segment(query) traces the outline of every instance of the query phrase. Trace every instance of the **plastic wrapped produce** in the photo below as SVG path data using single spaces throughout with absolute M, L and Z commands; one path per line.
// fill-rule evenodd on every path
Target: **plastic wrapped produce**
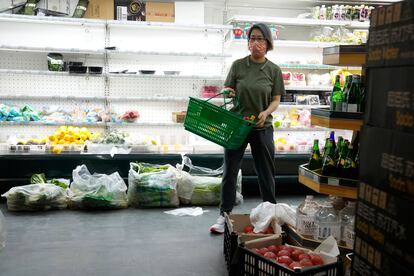
M 70 186 L 69 205 L 70 208 L 79 209 L 118 209 L 127 207 L 127 198 L 126 194 L 127 186 L 117 171 L 109 175 L 104 174 L 90 173 L 85 165 L 80 165 L 72 172 L 73 181 Z
M 13 211 L 42 211 L 58 209 L 65 209 L 67 206 L 67 190 L 53 184 L 43 183 L 38 184 L 33 184 L 22 186 L 14 187 L 4 194 L 2 196 L 7 198 L 7 202 L 8 210 Z
M 193 165 L 191 159 L 187 156 L 184 155 L 182 163 L 177 165 L 179 171 L 178 178 L 178 194 L 181 203 L 195 205 L 218 205 L 220 202 L 221 183 L 222 179 L 221 176 L 223 172 L 223 168 L 213 169 L 196 166 Z M 242 175 L 240 170 L 237 177 L 236 190 L 236 204 L 241 204 L 243 201 L 243 197 L 241 193 L 241 185 Z M 186 167 L 189 169 L 188 173 L 182 170 Z
M 179 205 L 179 201 L 177 191 L 177 170 L 170 165 L 153 165 L 142 163 L 130 163 L 130 167 L 128 179 L 129 188 L 128 191 L 128 202 L 130 206 L 146 208 L 149 207 L 176 207 Z

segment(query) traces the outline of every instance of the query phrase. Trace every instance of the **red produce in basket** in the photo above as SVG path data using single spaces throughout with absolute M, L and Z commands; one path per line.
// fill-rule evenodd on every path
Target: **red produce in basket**
M 283 250 L 285 249 L 281 250 L 280 250 L 277 255 L 279 256 L 277 257 L 286 256 L 290 257 L 291 255 L 291 253 L 287 250 Z
M 289 264 L 289 268 L 293 270 L 298 268 L 301 269 L 304 267 L 298 262 L 293 262 Z
M 243 232 L 246 233 L 253 233 L 253 229 L 254 229 L 252 225 L 249 225 L 245 227 Z
M 313 265 L 323 265 L 324 263 L 322 258 L 321 257 L 321 256 L 314 254 L 310 254 L 310 260 L 312 261 Z
M 311 258 L 309 254 L 303 253 L 305 254 L 301 254 L 298 256 L 298 260 L 300 261 L 304 259 L 309 259 L 310 261 Z
M 266 258 L 271 259 L 275 259 L 277 258 L 276 254 L 270 251 L 266 252 L 263 256 Z
M 295 249 L 291 254 L 291 258 L 296 261 L 299 261 L 299 255 L 304 254 L 304 251 L 299 249 Z
M 299 263 L 304 267 L 308 267 L 313 266 L 313 264 L 310 259 L 302 259 Z
M 290 257 L 286 256 L 281 256 L 277 258 L 277 262 L 281 264 L 286 264 L 286 266 L 287 266 L 292 263 L 292 259 Z
M 278 253 L 278 247 L 275 245 L 271 245 L 267 247 L 269 251 L 271 251 L 276 254 Z

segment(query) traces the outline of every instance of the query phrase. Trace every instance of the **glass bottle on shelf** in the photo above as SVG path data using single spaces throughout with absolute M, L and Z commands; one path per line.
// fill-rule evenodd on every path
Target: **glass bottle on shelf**
M 352 75 L 347 75 L 349 76 L 346 76 L 345 82 L 343 90 L 343 98 L 342 107 L 342 111 L 346 112 L 347 110 L 347 103 L 349 90 L 352 83 Z
M 296 228 L 298 232 L 299 233 L 303 235 L 312 236 L 314 236 L 313 235 L 315 231 L 315 215 L 318 211 L 320 207 L 318 203 L 315 201 L 313 196 L 311 195 L 307 195 L 304 201 L 300 204 L 296 210 Z
M 360 81 L 360 76 L 358 75 L 353 75 L 352 82 L 350 89 L 347 96 L 347 112 L 359 112 L 360 108 L 361 100 Z
M 323 202 L 321 208 L 315 215 L 315 224 L 314 239 L 323 241 L 327 238 L 332 235 L 337 241 L 340 241 L 340 235 L 341 231 L 339 218 L 336 213 L 336 212 L 331 203 L 327 202 Z
M 340 154 L 341 148 L 344 141 L 343 142 L 343 138 L 342 136 L 338 136 L 338 142 L 336 144 L 335 155 L 335 159 L 338 159 Z
M 343 177 L 343 169 L 347 155 L 348 155 L 348 146 L 345 142 L 341 144 L 340 153 L 339 151 L 339 156 L 336 163 L 336 176 L 339 177 Z M 339 146 L 338 147 L 339 149 Z
M 331 140 L 333 149 L 335 151 L 336 149 L 336 145 L 337 147 L 335 140 L 335 133 L 336 132 L 332 131 L 331 130 L 329 139 Z
M 332 92 L 331 101 L 331 110 L 334 111 L 342 111 L 342 107 L 343 97 L 342 89 L 340 83 L 340 75 L 336 75 L 335 82 Z
M 321 155 L 319 149 L 319 140 L 315 138 L 313 147 L 312 152 L 308 165 L 309 170 L 316 170 L 321 168 L 322 166 L 322 160 Z
M 348 201 L 347 206 L 340 211 L 339 214 L 340 221 L 341 225 L 341 240 L 347 247 L 352 248 L 354 243 L 355 232 L 354 230 L 355 224 L 356 203 L 352 201 Z
M 334 152 L 331 139 L 329 139 L 326 149 L 325 157 L 323 161 L 322 171 L 322 175 L 329 176 L 334 176 L 335 170 L 335 163 L 334 156 L 335 152 Z
M 342 170 L 344 179 L 345 178 L 356 179 L 358 179 L 358 173 L 355 162 L 356 153 L 354 147 L 351 145 L 349 145 L 348 149 L 348 153 Z

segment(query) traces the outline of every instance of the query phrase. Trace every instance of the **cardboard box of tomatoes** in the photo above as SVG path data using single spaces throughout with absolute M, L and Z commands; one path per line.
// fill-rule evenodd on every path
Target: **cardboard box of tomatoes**
M 272 275 L 342 275 L 342 264 L 337 257 L 324 252 L 321 248 L 332 242 L 329 241 L 313 251 L 305 248 L 284 244 L 280 236 L 274 235 L 268 237 L 252 240 L 241 244 L 240 247 L 242 253 L 239 265 L 239 275 L 264 275 L 262 276 Z
M 232 214 L 230 215 L 225 215 L 226 219 L 225 223 L 224 242 L 224 254 L 227 267 L 229 275 L 239 275 L 238 270 L 239 255 L 238 244 L 244 242 L 265 237 L 274 236 L 273 229 L 277 229 L 274 220 L 267 230 L 263 233 L 254 233 L 252 224 L 250 220 L 250 214 Z

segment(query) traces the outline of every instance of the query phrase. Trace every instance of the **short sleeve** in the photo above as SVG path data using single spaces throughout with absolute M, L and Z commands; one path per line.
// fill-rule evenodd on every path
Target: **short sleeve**
M 236 67 L 235 62 L 233 62 L 227 76 L 225 81 L 224 84 L 225 87 L 230 87 L 234 89 L 236 88 Z
M 284 83 L 281 70 L 278 68 L 274 82 L 274 84 L 272 92 L 272 96 L 283 95 L 285 94 L 285 90 Z

